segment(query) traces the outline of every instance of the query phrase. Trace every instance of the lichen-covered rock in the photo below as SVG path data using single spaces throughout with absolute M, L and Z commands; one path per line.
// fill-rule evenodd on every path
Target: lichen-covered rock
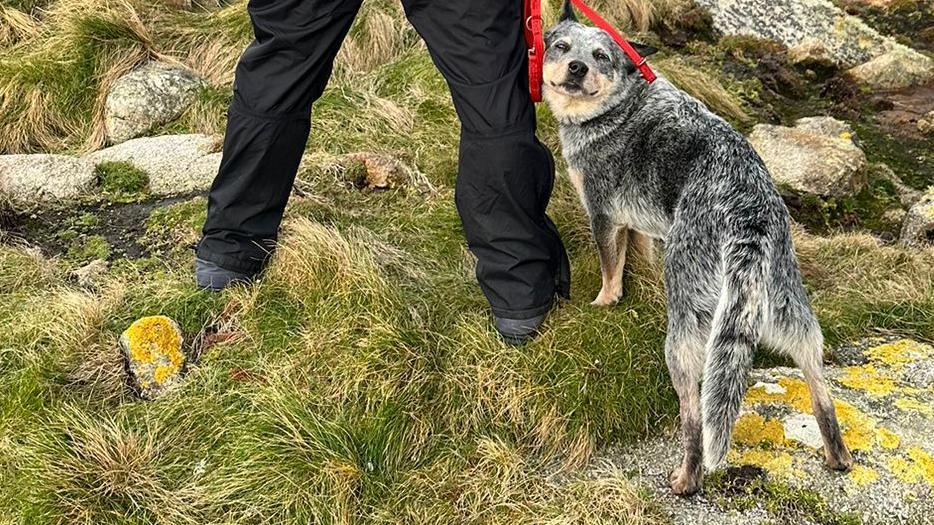
M 728 35 L 751 36 L 778 42 L 788 47 L 793 60 L 826 60 L 840 67 L 850 68 L 872 60 L 881 55 L 893 53 L 890 58 L 885 58 L 869 68 L 882 72 L 885 84 L 902 86 L 915 85 L 922 79 L 913 72 L 899 78 L 896 64 L 907 64 L 924 69 L 924 63 L 930 64 L 930 59 L 914 50 L 897 43 L 894 39 L 881 35 L 858 18 L 847 14 L 829 0 L 698 0 L 697 4 L 711 11 L 715 28 Z M 878 79 L 866 78 L 872 83 Z
M 866 163 L 866 157 L 862 150 L 854 144 L 852 132 L 847 124 L 828 117 L 814 119 L 800 119 L 794 128 L 762 124 L 756 125 L 749 137 L 749 141 L 762 158 L 776 183 L 799 193 L 810 194 L 822 197 L 835 197 L 852 195 L 860 191 L 866 183 L 861 172 Z
M 105 98 L 104 123 L 106 139 L 110 144 L 119 143 L 146 133 L 154 126 L 168 122 L 180 116 L 196 98 L 198 91 L 203 87 L 203 81 L 191 72 L 181 67 L 158 62 L 150 62 L 116 80 Z
M 23 155 L 0 155 L 0 192 L 9 196 L 15 201 L 29 203 L 59 200 L 77 197 L 92 188 L 96 183 L 97 177 L 94 164 L 80 158 L 64 155 L 40 154 L 25 154 Z
M 164 393 L 180 382 L 186 366 L 186 357 L 182 347 L 183 339 L 180 327 L 170 318 L 163 316 L 153 316 L 142 318 L 132 323 L 120 337 L 119 343 L 131 384 L 143 399 L 153 399 Z
M 221 142 L 219 138 L 202 134 L 185 134 L 138 138 L 88 154 L 87 159 L 94 163 L 111 162 L 126 162 L 149 175 L 149 191 L 154 195 L 161 196 L 177 195 L 207 190 L 216 176 L 221 160 L 220 146 Z
M 902 46 L 896 46 L 890 50 L 864 63 L 850 69 L 849 74 L 858 82 L 877 90 L 887 90 L 922 85 L 934 78 L 934 60 L 909 48 Z
M 823 444 L 811 406 L 808 386 L 797 368 L 755 369 L 733 433 L 733 444 L 727 460 L 730 467 L 748 466 L 761 471 L 772 485 L 816 492 L 834 512 L 854 515 L 866 523 L 930 523 L 934 512 L 934 427 L 934 346 L 913 340 L 875 338 L 833 351 L 834 360 L 847 364 L 825 366 L 825 373 L 845 443 L 853 453 L 855 467 L 845 474 L 824 468 Z M 786 523 L 741 510 L 739 517 L 698 497 L 691 501 L 670 496 L 666 476 L 681 460 L 681 441 L 677 434 L 637 443 L 602 460 L 611 461 L 621 469 L 635 474 L 634 479 L 674 515 L 674 523 Z
M 917 246 L 930 245 L 934 244 L 934 186 L 925 193 L 921 199 L 910 208 L 904 220 L 900 238 L 901 243 L 910 246 Z

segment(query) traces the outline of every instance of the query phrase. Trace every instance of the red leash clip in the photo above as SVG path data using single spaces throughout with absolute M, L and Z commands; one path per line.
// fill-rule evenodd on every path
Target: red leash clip
M 541 101 L 542 95 L 544 48 L 543 29 L 541 15 L 541 0 L 525 0 L 525 18 L 524 29 L 526 41 L 528 46 L 529 68 L 529 89 L 532 101 L 537 103 Z M 651 83 L 656 79 L 655 73 L 647 63 L 646 58 L 641 56 L 608 22 L 582 0 L 570 0 L 570 2 L 598 27 L 608 33 L 627 55 L 639 70 L 646 82 Z

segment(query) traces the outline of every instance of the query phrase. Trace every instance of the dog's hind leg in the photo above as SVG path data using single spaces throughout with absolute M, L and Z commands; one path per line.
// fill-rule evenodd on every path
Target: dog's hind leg
M 818 323 L 808 307 L 803 305 L 795 305 L 775 313 L 779 324 L 777 333 L 770 337 L 769 345 L 789 355 L 802 371 L 810 392 L 812 410 L 821 432 L 824 444 L 825 464 L 831 470 L 848 471 L 852 466 L 853 460 L 843 440 L 832 399 L 827 389 L 822 372 L 823 337 Z
M 595 306 L 610 306 L 616 304 L 622 296 L 623 290 L 623 270 L 625 265 L 629 234 L 629 229 L 612 221 L 607 215 L 598 213 L 591 216 L 591 225 L 592 233 L 598 249 L 601 267 L 602 281 L 602 287 L 597 297 L 591 304 Z
M 670 480 L 672 491 L 677 495 L 688 496 L 697 492 L 701 488 L 703 477 L 703 451 L 700 394 L 700 380 L 703 368 L 703 346 L 706 335 L 697 325 L 697 316 L 683 314 L 670 310 L 665 352 L 669 373 L 679 398 L 682 435 L 684 453 L 681 465 L 671 473 Z

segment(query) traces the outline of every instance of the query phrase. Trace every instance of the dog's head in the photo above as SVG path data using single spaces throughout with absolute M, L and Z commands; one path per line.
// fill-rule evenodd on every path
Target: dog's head
M 564 12 L 559 23 L 545 33 L 545 52 L 543 74 L 545 100 L 559 119 L 581 121 L 603 113 L 614 100 L 613 95 L 619 93 L 632 77 L 639 74 L 637 68 L 609 34 L 598 28 L 586 26 L 577 22 L 570 5 L 566 3 Z M 644 57 L 654 54 L 658 49 L 635 42 L 629 42 Z

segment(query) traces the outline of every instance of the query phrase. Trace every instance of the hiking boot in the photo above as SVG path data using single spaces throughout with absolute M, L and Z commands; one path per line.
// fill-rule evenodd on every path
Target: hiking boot
M 517 346 L 521 345 L 534 339 L 546 315 L 544 314 L 527 319 L 520 320 L 495 317 L 495 325 L 496 329 L 503 341 L 510 345 Z
M 233 284 L 239 283 L 246 284 L 250 284 L 255 280 L 255 275 L 251 274 L 247 274 L 223 268 L 215 263 L 198 258 L 195 258 L 195 273 L 197 284 L 199 288 L 214 291 L 220 291 Z

